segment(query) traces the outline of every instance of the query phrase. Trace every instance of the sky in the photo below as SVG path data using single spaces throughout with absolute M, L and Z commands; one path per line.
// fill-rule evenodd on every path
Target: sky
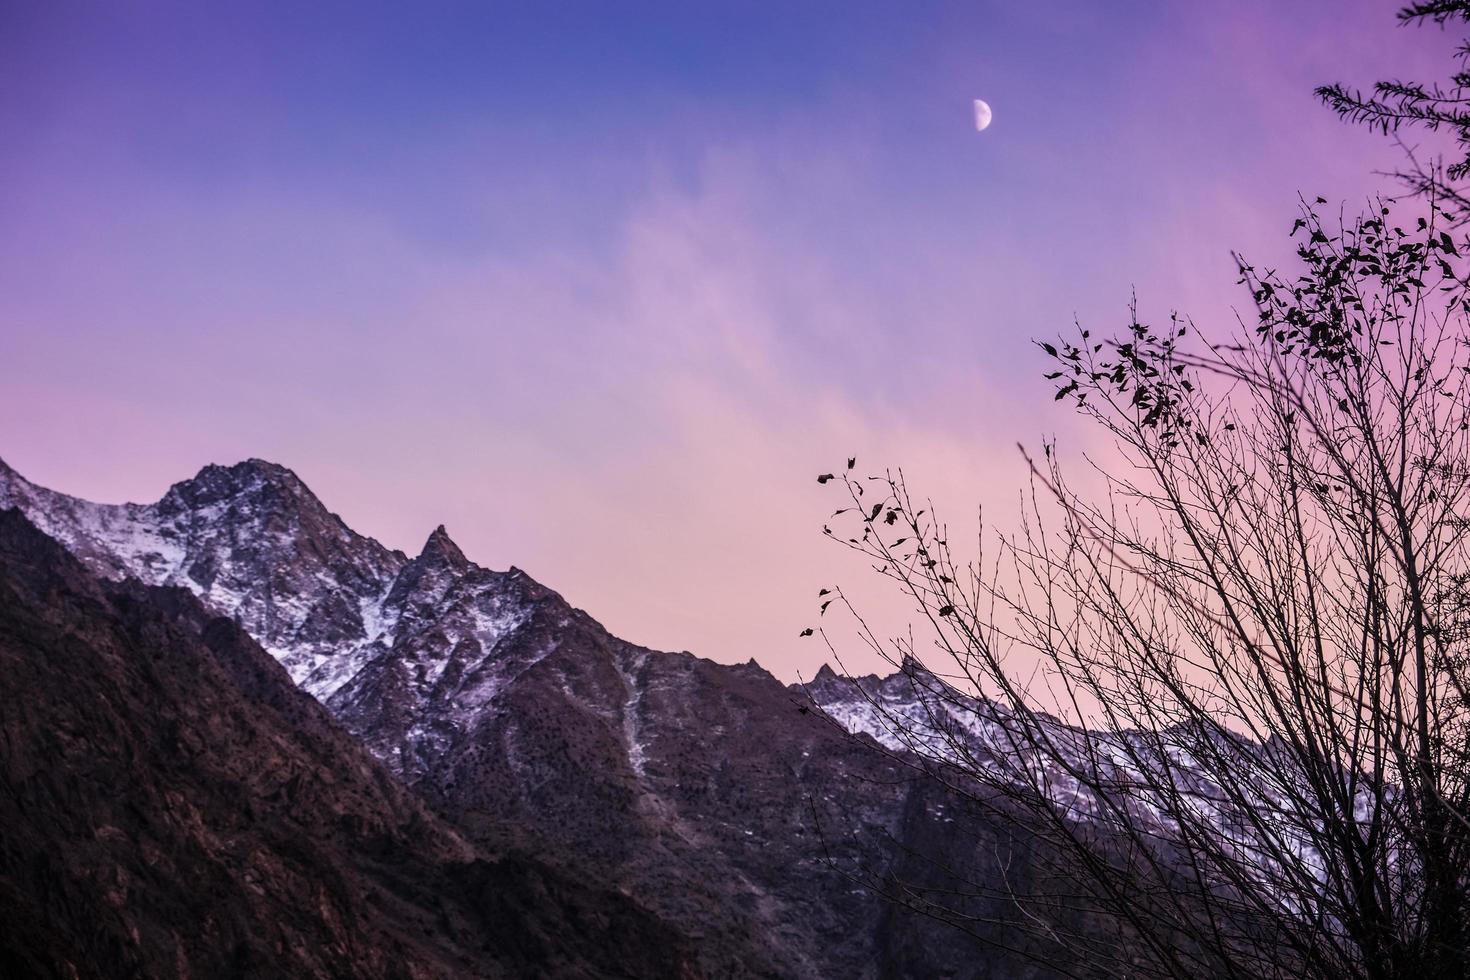
M 1123 326 L 1133 292 L 1146 318 L 1183 310 L 1207 330 L 1227 328 L 1244 295 L 1234 283 L 1231 249 L 1267 264 L 1283 260 L 1299 194 L 1362 205 L 1400 152 L 1382 136 L 1343 124 L 1312 98 L 1316 84 L 1446 76 L 1454 36 L 1394 25 L 1395 3 L 1350 0 L 1155 2 L 449 3 L 85 3 L 8 0 L 0 19 L 0 456 L 33 481 L 92 500 L 151 501 L 207 463 L 262 457 L 290 466 L 352 527 L 414 555 L 438 523 L 481 565 L 523 568 L 629 640 L 732 662 L 754 658 L 785 680 L 808 675 L 831 654 L 796 634 L 815 619 L 817 589 L 841 583 L 899 626 L 905 611 L 820 530 L 838 499 L 814 477 L 856 454 L 865 470 L 899 467 L 948 514 L 1004 525 L 1026 475 L 1017 446 L 1052 437 L 1079 459 L 1094 437 L 1052 399 L 1035 341 L 1083 324 L 1100 333 Z M 992 105 L 994 124 L 974 130 L 973 99 Z M 872 665 L 853 647 L 849 668 Z

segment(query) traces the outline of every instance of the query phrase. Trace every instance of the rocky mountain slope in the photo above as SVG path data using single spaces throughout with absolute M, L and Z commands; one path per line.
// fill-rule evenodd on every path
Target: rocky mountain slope
M 186 591 L 98 580 L 14 510 L 0 511 L 0 825 L 0 975 L 7 977 L 515 977 L 694 976 L 676 935 L 620 894 L 587 886 L 536 860 L 478 849 L 414 798 L 237 626 L 208 614 Z
M 1005 953 L 1016 932 L 1012 906 L 994 894 L 973 897 L 971 927 L 988 945 L 894 908 L 865 887 L 885 875 L 941 889 L 963 874 L 982 880 L 1002 852 L 1018 874 L 1028 861 L 1026 835 L 987 816 L 964 813 L 965 804 L 844 731 L 757 665 L 722 666 L 685 654 L 652 651 L 613 637 L 587 615 L 516 569 L 498 573 L 475 566 L 439 528 L 413 559 L 349 530 L 288 470 L 257 460 L 226 468 L 210 466 L 149 505 L 98 505 L 39 488 L 0 464 L 0 506 L 16 506 L 101 576 L 183 587 L 249 633 L 377 757 L 479 846 L 543 854 L 633 898 L 692 941 L 706 975 L 783 977 L 1042 976 L 1025 956 Z

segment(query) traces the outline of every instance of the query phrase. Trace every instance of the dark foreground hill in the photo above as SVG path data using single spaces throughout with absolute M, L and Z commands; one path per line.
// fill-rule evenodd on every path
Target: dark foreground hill
M 478 850 L 410 794 L 236 625 L 208 613 L 186 591 L 99 580 L 14 510 L 0 511 L 0 975 L 6 978 L 451 977 L 694 977 L 679 936 L 618 893 L 592 887 L 535 859 Z

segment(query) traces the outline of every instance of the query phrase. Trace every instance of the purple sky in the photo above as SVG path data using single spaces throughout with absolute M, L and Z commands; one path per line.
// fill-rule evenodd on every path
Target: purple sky
M 1099 332 L 1122 324 L 1131 288 L 1152 318 L 1179 307 L 1205 325 L 1228 322 L 1236 291 L 1228 250 L 1280 257 L 1298 192 L 1361 203 L 1397 153 L 1382 137 L 1342 125 L 1310 96 L 1320 82 L 1445 76 L 1453 37 L 1393 25 L 1394 4 L 1335 0 L 1123 3 L 341 4 L 74 4 L 18 2 L 0 7 L 0 456 L 37 482 L 96 500 L 151 500 L 204 464 L 260 456 L 291 466 L 354 527 L 413 554 L 438 522 L 482 565 L 519 565 L 631 640 L 731 661 L 754 657 L 783 677 L 809 673 L 827 654 L 795 634 L 812 620 L 817 588 L 864 577 L 819 531 L 834 501 L 812 478 L 852 453 L 868 464 L 899 464 L 952 515 L 986 502 L 1004 516 L 1025 474 L 1013 444 L 1057 433 L 1075 451 L 1087 438 L 1051 400 L 1031 338 L 1065 330 L 1076 315 Z M 995 124 L 976 134 L 970 109 L 977 96 L 994 106 Z

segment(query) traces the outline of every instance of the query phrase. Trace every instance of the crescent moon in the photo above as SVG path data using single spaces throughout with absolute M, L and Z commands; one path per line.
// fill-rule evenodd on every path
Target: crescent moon
M 990 125 L 993 115 L 991 108 L 984 100 L 976 99 L 974 103 L 975 125 L 977 131 L 983 131 Z

